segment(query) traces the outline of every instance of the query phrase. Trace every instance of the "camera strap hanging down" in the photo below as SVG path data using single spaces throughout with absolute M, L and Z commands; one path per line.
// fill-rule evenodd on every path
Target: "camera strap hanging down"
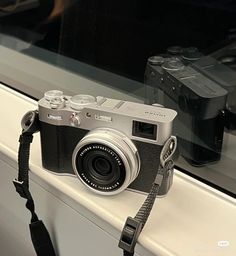
M 31 213 L 31 222 L 29 225 L 32 242 L 37 256 L 56 256 L 56 255 L 50 236 L 42 220 L 39 220 L 35 210 L 34 200 L 29 190 L 29 167 L 30 145 L 33 140 L 33 134 L 39 131 L 38 111 L 32 111 L 25 114 L 23 119 L 22 126 L 23 129 L 19 139 L 20 144 L 18 154 L 18 178 L 13 181 L 15 187 L 20 196 L 27 200 L 26 207 Z M 124 226 L 119 243 L 119 247 L 124 251 L 124 256 L 134 256 L 134 249 L 140 234 L 146 223 L 151 211 L 157 195 L 167 172 L 173 169 L 174 164 L 172 158 L 176 148 L 176 138 L 172 135 L 164 145 L 160 157 L 160 165 L 158 169 L 157 174 L 150 191 L 146 199 L 138 212 L 134 218 L 128 217 Z
M 176 137 L 172 136 L 167 140 L 161 152 L 160 157 L 160 164 L 158 169 L 157 174 L 153 183 L 150 191 L 146 199 L 143 204 L 134 218 L 128 217 L 124 226 L 122 232 L 119 243 L 119 247 L 123 250 L 125 256 L 134 256 L 134 249 L 136 245 L 139 236 L 146 223 L 151 211 L 160 188 L 164 180 L 166 173 L 173 169 L 174 163 L 172 159 L 176 149 L 176 143 L 177 145 Z
M 23 130 L 20 136 L 19 140 L 20 144 L 18 154 L 18 167 L 19 169 L 18 174 L 18 178 L 13 181 L 15 187 L 20 196 L 27 200 L 26 204 L 26 208 L 31 212 L 31 221 L 29 225 L 32 242 L 35 250 L 38 256 L 56 256 L 49 234 L 43 222 L 39 220 L 37 215 L 35 212 L 35 208 L 34 201 L 31 194 L 29 190 L 29 165 L 30 145 L 33 139 L 33 134 L 39 131 L 38 119 L 38 115 L 37 111 L 27 112 L 29 116 L 29 123 L 23 124 Z

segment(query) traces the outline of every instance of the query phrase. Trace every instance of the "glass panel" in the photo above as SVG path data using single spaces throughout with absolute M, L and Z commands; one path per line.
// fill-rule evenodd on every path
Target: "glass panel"
M 173 5 L 162 26 L 170 28 L 161 40 L 164 47 L 157 46 L 155 54 L 149 57 L 146 68 L 145 76 L 146 90 L 146 98 L 148 103 L 160 103 L 167 107 L 177 110 L 178 116 L 175 126 L 175 132 L 178 138 L 180 155 L 177 165 L 184 171 L 215 185 L 235 194 L 236 176 L 235 167 L 236 139 L 235 135 L 236 121 L 236 64 L 235 21 L 236 5 L 230 1 L 172 1 Z
M 148 1 L 134 0 L 127 1 L 89 0 L 2 0 L 0 4 L 0 81 L 36 98 L 42 97 L 44 91 L 51 89 L 60 89 L 69 94 L 85 93 L 147 103 L 158 103 L 178 111 L 178 117 L 175 124 L 175 132 L 178 136 L 180 156 L 177 165 L 179 169 L 212 185 L 234 196 L 236 192 L 236 174 L 234 166 L 236 165 L 236 50 L 236 3 L 230 0 L 187 0 Z

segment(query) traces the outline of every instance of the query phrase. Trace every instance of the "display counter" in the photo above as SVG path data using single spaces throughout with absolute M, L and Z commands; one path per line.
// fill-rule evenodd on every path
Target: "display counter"
M 76 177 L 55 175 L 42 168 L 39 134 L 35 134 L 32 146 L 30 161 L 31 177 L 30 187 L 36 203 L 36 209 L 48 228 L 57 251 L 60 256 L 91 255 L 116 256 L 122 255 L 122 251 L 117 246 L 122 228 L 127 216 L 134 216 L 144 200 L 145 195 L 129 191 L 125 191 L 115 196 L 101 196 L 89 191 Z M 232 256 L 236 256 L 236 238 L 235 234 L 236 226 L 236 200 L 182 173 L 175 171 L 173 186 L 167 196 L 156 200 L 153 210 L 147 223 L 138 240 L 138 244 L 136 248 L 137 255 L 148 256 Z M 15 191 L 11 180 L 17 177 L 17 162 L 18 138 L 21 132 L 20 122 L 22 117 L 26 112 L 37 108 L 37 102 L 30 99 L 0 84 L 0 185 L 0 248 L 5 252 L 0 255 L 33 255 L 33 250 L 28 232 L 29 214 L 24 207 L 24 202 Z

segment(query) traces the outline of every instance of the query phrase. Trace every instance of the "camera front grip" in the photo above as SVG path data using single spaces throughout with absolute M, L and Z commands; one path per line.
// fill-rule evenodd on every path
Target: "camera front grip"
M 172 160 L 176 151 L 177 145 L 177 140 L 175 136 L 171 136 L 165 143 L 162 149 L 160 156 L 160 163 L 157 172 L 156 176 L 153 183 L 150 191 L 146 199 L 142 205 L 138 212 L 134 218 L 128 217 L 124 226 L 119 242 L 118 246 L 123 250 L 125 256 L 134 256 L 134 249 L 136 245 L 139 236 L 146 223 L 149 216 L 153 207 L 154 203 L 159 191 L 162 187 L 166 185 L 166 184 L 170 178 L 169 175 L 171 171 L 173 176 L 174 161 Z

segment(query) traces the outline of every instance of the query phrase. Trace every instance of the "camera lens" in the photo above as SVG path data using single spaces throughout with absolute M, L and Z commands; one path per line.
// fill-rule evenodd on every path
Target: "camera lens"
M 104 158 L 99 157 L 95 159 L 92 164 L 93 168 L 95 171 L 97 173 L 102 176 L 106 176 L 110 174 L 112 169 L 111 166 L 111 165 L 108 160 Z
M 110 195 L 119 193 L 129 186 L 129 185 L 138 175 L 140 167 L 140 159 L 136 148 L 132 141 L 123 134 L 115 130 L 107 128 L 98 128 L 88 133 L 77 145 L 73 153 L 72 159 L 74 171 L 83 183 L 92 190 L 100 194 Z
M 115 190 L 118 186 L 124 182 L 126 176 L 124 163 L 123 163 L 122 159 L 118 156 L 116 152 L 107 146 L 100 144 L 90 144 L 81 148 L 78 152 L 76 158 L 76 168 L 80 176 L 94 186 L 96 186 L 98 190 Z

